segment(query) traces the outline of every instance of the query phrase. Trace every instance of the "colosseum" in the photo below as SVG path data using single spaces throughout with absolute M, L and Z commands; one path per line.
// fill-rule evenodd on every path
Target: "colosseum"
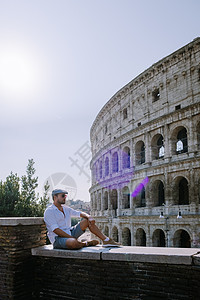
M 165 247 L 200 247 L 200 109 L 200 38 L 196 38 L 190 43 L 154 64 L 118 91 L 104 106 L 98 114 L 91 128 L 90 134 L 92 153 L 92 159 L 90 164 L 92 175 L 92 182 L 90 190 L 91 202 L 91 213 L 95 218 L 98 225 L 104 233 L 123 245 Z

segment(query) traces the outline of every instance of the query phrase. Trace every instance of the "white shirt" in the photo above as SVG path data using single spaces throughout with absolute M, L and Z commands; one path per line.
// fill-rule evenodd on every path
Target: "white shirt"
M 45 211 L 44 216 L 44 220 L 46 224 L 48 232 L 47 234 L 50 241 L 53 244 L 55 240 L 55 236 L 58 236 L 53 231 L 58 228 L 62 230 L 68 234 L 71 235 L 70 229 L 72 228 L 71 225 L 71 217 L 80 217 L 81 212 L 73 209 L 64 205 L 62 205 L 64 213 L 59 210 L 53 203 L 52 205 L 48 207 Z

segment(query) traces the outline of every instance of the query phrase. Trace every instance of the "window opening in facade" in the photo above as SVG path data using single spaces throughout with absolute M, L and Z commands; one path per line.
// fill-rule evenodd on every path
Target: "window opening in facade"
M 112 232 L 112 237 L 114 240 L 114 241 L 118 242 L 119 240 L 118 230 L 117 227 L 113 227 Z
M 118 154 L 119 153 L 115 152 L 112 157 L 112 169 L 113 173 L 119 172 L 118 171 Z
M 161 134 L 158 134 L 154 136 L 151 143 L 152 155 L 152 160 L 155 160 L 163 158 L 165 153 L 163 137 Z
M 106 134 L 108 130 L 107 125 L 106 123 L 105 125 L 105 134 Z
M 124 187 L 122 191 L 122 206 L 125 210 L 126 209 L 130 208 L 130 192 L 128 187 Z
M 179 182 L 178 191 L 179 189 L 179 195 L 178 204 L 181 205 L 188 205 L 189 203 L 189 196 L 188 183 L 186 179 L 184 178 L 182 178 Z
M 160 94 L 159 89 L 155 89 L 152 93 L 152 98 L 153 100 L 151 101 L 155 102 L 159 100 L 160 98 Z
M 109 174 L 109 159 L 110 158 L 106 157 L 105 164 L 105 176 L 108 176 Z
M 145 149 L 144 142 L 142 146 L 141 145 L 141 150 L 140 154 L 141 158 L 141 164 L 145 163 Z
M 99 174 L 101 180 L 103 175 L 102 161 L 100 161 L 99 170 Z
M 109 236 L 109 230 L 108 226 L 105 226 L 104 233 L 104 235 Z
M 176 152 L 177 154 L 184 153 L 188 151 L 187 135 L 187 130 L 185 128 L 181 129 L 178 133 L 177 138 L 176 148 Z
M 131 233 L 129 228 L 124 228 L 122 232 L 122 245 L 127 246 L 131 246 Z
M 101 194 L 100 192 L 98 196 L 97 209 L 99 211 L 101 211 Z
M 181 105 L 177 105 L 176 107 L 175 105 L 175 110 L 177 110 L 181 109 Z
M 130 168 L 130 151 L 129 147 L 125 147 L 122 153 L 122 165 L 123 169 Z
M 146 235 L 145 231 L 141 228 L 139 228 L 138 230 L 137 228 L 136 235 L 136 246 L 146 246 Z
M 116 217 L 116 211 L 118 207 L 118 201 L 117 190 L 115 189 L 111 191 L 111 209 L 114 210 L 115 215 Z
M 98 167 L 97 163 L 95 163 L 94 168 L 94 172 L 95 176 L 94 177 L 97 181 L 98 179 Z
M 108 194 L 107 190 L 104 194 L 103 201 L 103 210 L 108 210 Z
M 144 142 L 140 141 L 142 142 L 138 142 L 136 146 L 136 152 L 135 150 L 136 156 L 136 165 L 139 165 L 145 163 L 145 147 Z
M 165 239 L 165 235 L 164 231 L 160 229 L 156 229 L 154 232 L 152 237 L 153 247 L 165 247 L 166 245 Z
M 181 230 L 177 230 L 174 235 L 173 241 L 174 247 L 183 248 L 191 248 L 191 240 L 190 236 L 186 230 L 179 229 Z
M 200 123 L 198 123 L 197 128 L 197 145 L 199 146 L 197 146 L 199 150 L 200 148 Z
M 165 153 L 164 149 L 163 136 L 161 135 L 157 142 L 158 154 L 158 158 L 163 158 L 164 156 L 164 151 Z
M 123 111 L 123 120 L 127 119 L 128 117 L 128 115 L 127 108 L 124 108 Z
M 146 207 L 146 199 L 145 192 L 145 188 L 144 185 L 141 191 L 141 207 Z
M 165 202 L 164 190 L 164 186 L 162 181 L 161 180 L 158 186 L 158 206 L 160 206 L 164 204 Z

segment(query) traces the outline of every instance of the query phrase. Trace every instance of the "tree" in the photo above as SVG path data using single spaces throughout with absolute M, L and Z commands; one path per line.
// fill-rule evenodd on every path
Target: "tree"
M 7 177 L 5 182 L 3 183 L 1 180 L 0 185 L 0 216 L 15 216 L 15 206 L 18 201 L 19 201 L 20 197 L 20 180 L 16 173 L 15 175 L 11 172 L 12 173 L 8 176 Z
M 48 183 L 48 181 L 47 181 L 44 186 L 44 194 L 42 198 L 41 196 L 37 206 L 37 216 L 41 216 L 41 218 L 44 214 L 44 212 L 47 207 L 49 203 L 48 190 L 49 192 L 50 185 Z
M 15 207 L 16 215 L 21 217 L 25 217 L 36 216 L 37 214 L 37 200 L 35 188 L 36 189 L 38 185 L 38 177 L 34 177 L 35 171 L 33 158 L 28 160 L 28 165 L 26 171 L 26 175 L 21 176 L 21 193 L 19 201 L 17 202 Z
M 17 175 L 12 173 L 7 177 L 5 182 L 0 181 L 0 217 L 13 217 L 11 216 L 28 217 L 43 216 L 45 210 L 49 202 L 48 191 L 50 186 L 47 181 L 44 187 L 44 193 L 43 197 L 39 197 L 39 194 L 36 194 L 36 189 L 38 186 L 38 177 L 35 177 L 35 173 L 36 171 L 34 167 L 34 163 L 33 159 L 29 159 L 26 171 L 26 175 L 22 175 L 21 180 Z

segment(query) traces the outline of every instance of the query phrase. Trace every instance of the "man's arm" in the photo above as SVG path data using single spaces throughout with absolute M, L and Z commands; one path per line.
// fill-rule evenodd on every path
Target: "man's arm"
M 92 216 L 91 216 L 84 212 L 81 212 L 80 215 L 80 217 L 88 219 L 89 223 L 92 225 L 96 224 L 95 223 L 95 221 Z
M 52 231 L 60 237 L 73 238 L 73 237 L 62 230 L 58 228 L 56 228 L 56 229 Z

